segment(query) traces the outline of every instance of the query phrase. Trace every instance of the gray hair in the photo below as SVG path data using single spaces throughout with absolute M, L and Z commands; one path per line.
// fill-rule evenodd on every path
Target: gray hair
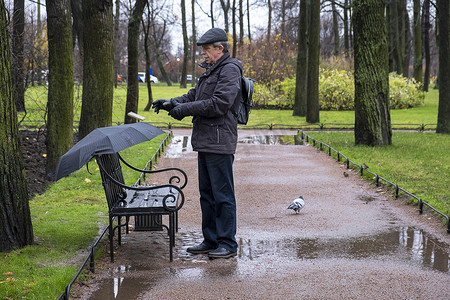
M 228 41 L 217 41 L 219 42 L 214 42 L 213 45 L 215 47 L 217 47 L 221 45 L 223 46 L 223 51 L 225 54 L 228 50 Z

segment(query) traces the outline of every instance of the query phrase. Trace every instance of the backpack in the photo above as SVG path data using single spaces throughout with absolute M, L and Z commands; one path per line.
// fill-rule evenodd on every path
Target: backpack
M 239 100 L 239 102 L 236 114 L 238 124 L 246 125 L 248 121 L 251 107 L 253 104 L 252 98 L 254 86 L 253 79 L 247 78 L 242 75 L 241 78 L 241 97 Z

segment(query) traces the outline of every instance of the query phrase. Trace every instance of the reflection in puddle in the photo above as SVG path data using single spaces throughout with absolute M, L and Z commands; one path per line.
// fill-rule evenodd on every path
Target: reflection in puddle
M 371 258 L 375 257 L 389 259 L 398 259 L 404 261 L 414 261 L 426 267 L 434 269 L 443 272 L 449 272 L 449 249 L 442 243 L 420 230 L 406 227 L 401 227 L 400 229 L 387 232 L 372 236 L 368 236 L 346 239 L 329 239 L 325 240 L 319 239 L 292 239 L 273 241 L 256 241 L 250 240 L 240 241 L 239 257 L 242 259 L 248 259 L 252 260 L 261 257 L 269 255 L 277 255 L 283 258 L 295 256 L 300 259 L 316 259 L 337 258 L 360 259 Z
M 96 299 L 100 300 L 105 299 L 135 299 L 143 291 L 150 286 L 148 280 L 144 280 L 138 277 L 139 278 L 130 277 L 130 273 L 132 273 L 130 266 L 121 265 L 114 268 L 112 278 L 102 280 L 99 284 L 100 288 L 93 293 L 90 297 L 90 299 Z
M 252 144 L 279 145 L 303 145 L 304 143 L 303 142 L 298 135 L 252 135 L 254 136 L 250 136 L 240 137 L 238 142 L 241 143 L 248 144 Z
M 247 144 L 272 145 L 302 145 L 304 144 L 298 135 L 253 135 L 251 136 L 247 136 L 239 137 L 238 143 Z M 182 156 L 186 153 L 192 151 L 191 140 L 191 136 L 174 136 L 171 141 L 170 145 L 165 152 L 165 157 L 172 158 L 177 158 Z
M 191 140 L 191 136 L 174 136 L 171 141 L 170 146 L 166 149 L 165 153 L 165 157 L 172 158 L 177 158 L 182 156 L 186 153 L 192 151 Z

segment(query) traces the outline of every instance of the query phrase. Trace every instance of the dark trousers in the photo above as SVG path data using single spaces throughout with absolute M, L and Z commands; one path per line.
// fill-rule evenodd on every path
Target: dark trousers
M 235 237 L 236 231 L 236 205 L 233 176 L 233 168 L 234 155 L 228 155 L 198 152 L 198 171 L 199 181 L 200 201 L 202 213 L 202 230 L 205 243 L 213 248 L 222 247 L 233 252 L 237 252 L 237 245 Z

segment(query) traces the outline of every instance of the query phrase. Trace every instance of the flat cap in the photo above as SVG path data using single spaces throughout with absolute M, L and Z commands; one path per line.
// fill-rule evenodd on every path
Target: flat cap
M 203 45 L 212 44 L 216 42 L 224 41 L 228 41 L 228 36 L 224 29 L 216 28 L 212 28 L 207 31 L 207 32 L 203 34 L 197 42 L 198 47 L 199 46 Z

